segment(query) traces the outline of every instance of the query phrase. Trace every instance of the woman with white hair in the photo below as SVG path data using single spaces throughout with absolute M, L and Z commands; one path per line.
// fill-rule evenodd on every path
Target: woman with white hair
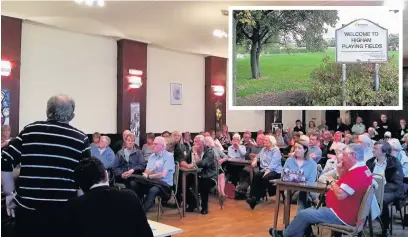
M 216 147 L 214 140 L 212 137 L 209 136 L 204 138 L 204 145 L 210 148 L 213 148 L 214 154 L 217 161 L 219 165 L 218 167 L 219 171 L 218 180 L 218 188 L 217 186 L 219 197 L 220 195 L 220 200 L 222 204 L 226 200 L 225 187 L 226 181 L 224 171 L 221 166 L 226 160 L 227 162 L 228 157 L 222 150 Z
M 365 162 L 370 159 L 374 156 L 373 153 L 373 144 L 372 139 L 368 136 L 364 134 L 363 135 L 359 135 L 356 140 L 355 143 L 357 143 L 363 146 L 364 148 L 364 160 Z
M 251 164 L 254 169 L 254 174 L 253 179 L 251 185 L 250 193 L 250 197 L 246 201 L 253 210 L 260 201 L 260 198 L 264 196 L 266 188 L 271 188 L 269 191 L 270 196 L 274 195 L 273 191 L 271 186 L 269 185 L 269 181 L 275 179 L 280 179 L 282 170 L 281 153 L 279 148 L 277 145 L 276 139 L 271 135 L 266 135 L 264 141 L 264 147 L 257 156 L 253 159 Z
M 396 157 L 396 158 L 402 165 L 404 176 L 404 177 L 408 177 L 408 159 L 407 155 L 403 149 L 398 139 L 392 138 L 387 141 L 391 146 L 392 150 L 390 155 Z
M 232 145 L 228 147 L 228 157 L 231 158 L 241 159 L 244 160 L 245 158 L 246 152 L 246 148 L 245 146 L 240 144 L 241 136 L 237 133 L 235 133 L 232 138 L 232 142 L 231 140 Z M 237 185 L 239 178 L 239 174 L 243 169 L 245 167 L 229 164 L 227 164 L 226 169 L 230 181 L 235 185 Z

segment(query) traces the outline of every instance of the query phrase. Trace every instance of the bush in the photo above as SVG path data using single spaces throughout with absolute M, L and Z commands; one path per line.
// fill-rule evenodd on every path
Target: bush
M 398 105 L 399 93 L 399 74 L 398 65 L 391 63 L 381 64 L 379 73 L 380 81 L 379 92 L 374 90 L 375 80 L 374 82 L 375 68 L 375 64 L 369 63 L 364 63 L 360 64 L 347 64 L 347 77 L 345 89 L 345 95 L 346 105 L 351 106 L 394 106 Z M 341 81 L 342 75 L 341 64 L 334 63 L 329 57 L 325 57 L 322 62 L 319 68 L 312 73 L 312 77 L 315 81 L 312 90 L 308 97 L 312 105 L 319 106 L 342 106 L 342 96 Z M 393 57 L 388 60 L 392 61 Z

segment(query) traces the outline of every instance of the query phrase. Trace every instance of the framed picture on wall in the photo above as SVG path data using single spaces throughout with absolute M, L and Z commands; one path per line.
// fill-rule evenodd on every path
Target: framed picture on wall
M 275 134 L 277 129 L 280 129 L 282 131 L 283 128 L 283 124 L 281 123 L 272 123 L 271 125 L 272 133 Z
M 183 88 L 181 83 L 170 83 L 170 104 L 173 105 L 180 105 L 182 104 L 183 96 Z
M 140 104 L 138 103 L 131 103 L 130 108 L 131 114 L 130 121 L 130 131 L 135 134 L 135 142 L 139 147 L 140 143 Z

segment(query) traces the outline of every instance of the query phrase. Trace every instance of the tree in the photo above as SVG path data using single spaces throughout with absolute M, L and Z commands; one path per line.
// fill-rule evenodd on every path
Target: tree
M 236 30 L 236 43 L 239 43 L 245 40 L 249 40 L 251 44 L 250 53 L 251 70 L 253 79 L 259 78 L 261 77 L 259 61 L 259 57 L 265 45 L 272 43 L 280 43 L 280 36 L 290 35 L 292 39 L 296 41 L 305 36 L 308 30 L 308 35 L 312 38 L 318 36 L 320 37 L 324 31 L 325 24 L 334 27 L 338 20 L 338 11 L 314 10 L 285 10 L 281 11 L 271 10 L 254 10 L 256 11 L 245 10 L 241 11 L 234 11 L 234 16 L 237 21 Z

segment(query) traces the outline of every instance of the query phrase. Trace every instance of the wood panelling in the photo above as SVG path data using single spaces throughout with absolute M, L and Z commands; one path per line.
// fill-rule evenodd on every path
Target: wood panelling
M 23 20 L 4 16 L 1 16 L 1 59 L 4 60 L 11 61 L 12 67 L 11 75 L 7 77 L 1 76 L 1 88 L 6 89 L 10 91 L 10 114 L 11 136 L 17 136 L 19 131 L 19 123 L 20 79 L 21 48 L 21 39 L 22 21 Z
M 140 103 L 140 127 L 141 141 L 145 137 L 146 129 L 146 99 L 147 77 L 146 79 L 147 71 L 147 44 L 129 40 L 122 39 L 117 42 L 118 49 L 117 66 L 117 132 L 121 133 L 125 130 L 130 128 L 130 103 L 135 102 Z M 142 81 L 143 83 L 142 87 L 135 89 L 130 89 L 128 79 L 129 73 L 129 69 L 134 69 L 143 71 Z
M 226 123 L 226 94 L 227 64 L 227 59 L 213 56 L 205 57 L 205 121 L 205 131 L 216 130 L 216 117 L 215 112 L 217 104 L 222 113 L 221 120 L 222 123 Z M 224 86 L 225 90 L 224 95 L 220 96 L 215 96 L 212 90 L 212 85 Z

